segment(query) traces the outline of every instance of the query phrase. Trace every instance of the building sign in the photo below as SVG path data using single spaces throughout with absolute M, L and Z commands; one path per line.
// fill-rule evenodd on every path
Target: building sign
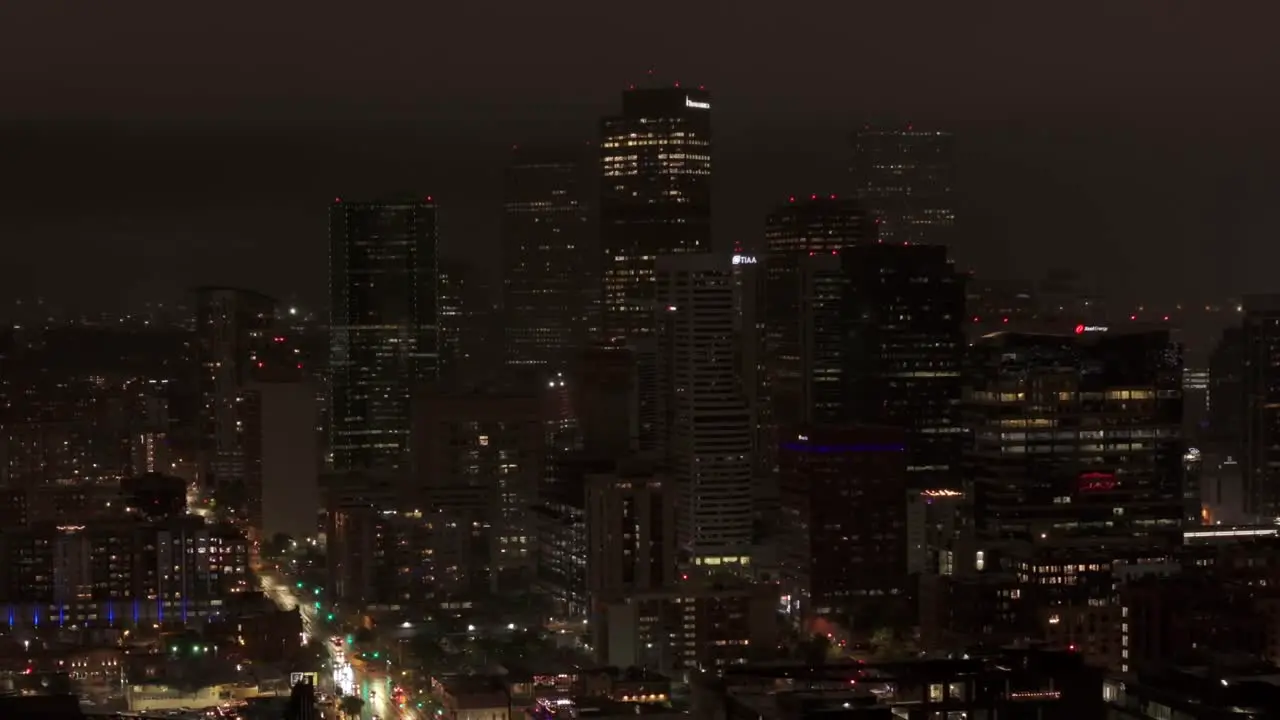
M 1087 325 L 1081 324 L 1076 326 L 1075 331 L 1076 334 L 1094 333 L 1103 333 L 1108 332 L 1109 328 L 1108 326 Z
M 1113 490 L 1117 487 L 1118 483 L 1113 473 L 1101 472 L 1087 472 L 1080 475 L 1078 481 L 1078 488 L 1080 492 L 1100 492 Z
M 290 686 L 294 686 L 300 683 L 306 683 L 314 686 L 318 686 L 318 674 L 313 672 L 294 672 L 290 674 Z
M 752 265 L 757 264 L 757 258 L 753 255 L 748 255 L 736 254 L 732 256 L 732 265 Z
M 697 101 L 686 96 L 685 101 L 685 106 L 689 108 L 709 110 L 711 106 L 709 102 Z

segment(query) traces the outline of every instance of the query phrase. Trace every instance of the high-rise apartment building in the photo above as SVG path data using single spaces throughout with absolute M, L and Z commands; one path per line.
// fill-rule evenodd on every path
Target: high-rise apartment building
M 201 483 L 205 490 L 239 505 L 235 500 L 261 484 L 261 459 L 254 446 L 256 439 L 245 419 L 252 408 L 243 402 L 243 392 L 262 356 L 272 343 L 272 330 L 275 326 L 277 302 L 274 298 L 248 290 L 220 287 L 203 287 L 196 290 L 196 352 L 199 371 L 199 434 Z
M 865 127 L 853 133 L 852 140 L 853 159 L 851 167 L 857 198 L 876 222 L 879 240 L 888 243 L 950 244 L 955 223 L 953 137 L 950 133 L 918 130 L 909 125 L 901 128 Z
M 753 419 L 739 385 L 735 354 L 734 279 L 730 256 L 703 253 L 665 256 L 656 260 L 656 298 L 662 309 L 658 315 L 657 392 L 660 454 L 666 457 L 679 493 L 677 530 L 684 561 L 699 566 L 738 565 L 750 563 L 753 519 Z
M 709 252 L 711 240 L 711 98 L 705 90 L 675 87 L 631 89 L 623 93 L 621 113 L 601 121 L 601 185 L 600 226 L 603 262 L 602 340 L 612 344 L 652 334 L 655 316 L 654 289 L 654 261 L 659 255 Z
M 335 470 L 407 468 L 408 437 L 411 424 L 410 401 L 414 387 L 435 378 L 438 368 L 438 293 L 436 204 L 430 199 L 348 202 L 336 199 L 330 209 L 330 449 Z
M 185 623 L 197 617 L 208 617 L 221 613 L 236 595 L 249 592 L 248 544 L 243 532 L 229 526 L 206 525 L 203 519 L 190 515 L 142 523 L 135 518 L 70 525 L 45 524 L 7 529 L 0 541 L 0 602 L 7 610 L 10 627 L 57 627 L 72 626 L 113 628 Z
M 965 293 L 963 279 L 956 271 L 943 246 L 865 244 L 840 251 L 843 277 L 841 312 L 837 317 L 827 312 L 816 317 L 837 318 L 842 327 L 841 412 L 835 413 L 845 423 L 898 427 L 907 430 L 907 454 L 909 481 L 917 490 L 955 486 L 963 431 L 957 415 L 961 392 L 961 364 L 966 343 L 963 330 Z
M 597 289 L 594 277 L 596 249 L 589 246 L 590 233 L 587 203 L 588 179 L 585 174 L 586 148 L 515 148 L 506 171 L 502 228 L 502 287 L 506 346 L 504 355 L 508 364 L 547 366 L 562 370 L 574 349 L 586 346 L 590 299 Z

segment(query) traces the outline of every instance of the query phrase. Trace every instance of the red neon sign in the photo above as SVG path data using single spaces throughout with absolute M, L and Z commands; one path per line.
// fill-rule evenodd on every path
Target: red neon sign
M 1109 491 L 1115 489 L 1118 483 L 1113 473 L 1099 472 L 1087 472 L 1081 474 L 1078 479 L 1078 489 L 1082 492 L 1090 492 Z

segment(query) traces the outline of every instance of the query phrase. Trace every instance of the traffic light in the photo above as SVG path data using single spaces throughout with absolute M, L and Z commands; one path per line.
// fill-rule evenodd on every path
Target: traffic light
M 333 621 L 335 617 L 333 613 L 328 613 L 326 617 L 327 621 Z

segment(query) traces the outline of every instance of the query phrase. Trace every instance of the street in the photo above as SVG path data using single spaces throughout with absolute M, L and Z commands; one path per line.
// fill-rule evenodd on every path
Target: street
M 367 663 L 357 658 L 346 658 L 344 650 L 331 642 L 312 602 L 300 602 L 295 586 L 285 581 L 274 571 L 261 565 L 256 569 L 263 591 L 280 609 L 290 610 L 298 606 L 304 631 L 312 643 L 321 643 L 329 655 L 327 666 L 321 674 L 321 687 L 332 689 L 335 668 L 350 662 L 353 684 L 358 694 L 365 702 L 363 717 L 367 720 L 377 717 L 381 720 L 420 720 L 420 714 L 413 708 L 396 708 L 393 703 L 389 661 L 380 661 L 383 667 L 376 667 L 379 662 Z

